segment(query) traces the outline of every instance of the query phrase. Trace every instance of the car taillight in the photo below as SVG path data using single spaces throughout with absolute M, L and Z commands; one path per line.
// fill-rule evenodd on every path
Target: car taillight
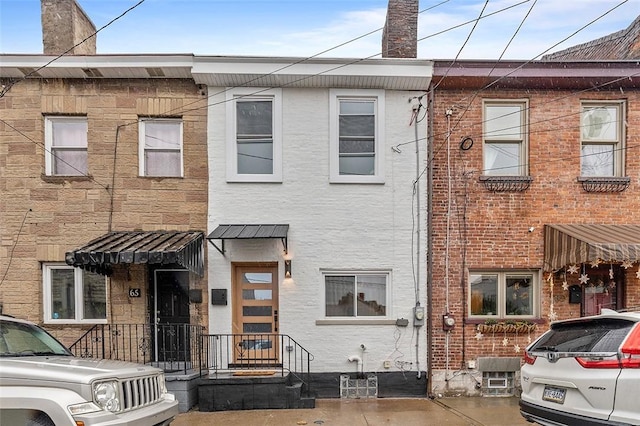
M 531 355 L 528 351 L 524 351 L 524 355 L 523 357 L 526 364 L 532 365 L 535 363 L 536 357 L 536 356 Z
M 593 359 L 576 357 L 576 359 L 581 366 L 585 368 L 640 368 L 640 323 L 637 323 L 633 328 L 625 340 L 620 351 L 621 351 L 621 358 L 602 359 Z

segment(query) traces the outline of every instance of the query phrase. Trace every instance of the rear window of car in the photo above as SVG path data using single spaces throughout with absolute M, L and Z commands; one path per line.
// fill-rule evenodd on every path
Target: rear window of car
M 581 321 L 553 324 L 550 331 L 544 335 L 531 347 L 530 351 L 578 352 L 616 352 L 636 322 L 619 319 L 594 319 L 586 321 Z

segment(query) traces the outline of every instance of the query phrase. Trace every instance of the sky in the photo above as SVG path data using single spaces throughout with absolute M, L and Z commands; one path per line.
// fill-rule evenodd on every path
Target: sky
M 382 32 L 388 0 L 146 0 L 138 0 L 77 0 L 82 8 L 100 30 L 97 37 L 97 54 L 176 53 L 219 56 L 244 56 L 368 58 L 380 57 Z M 420 0 L 418 26 L 418 57 L 424 59 L 506 59 L 529 60 L 538 59 L 541 55 L 589 41 L 627 28 L 640 13 L 640 0 Z M 40 0 L 0 0 L 0 54 L 42 54 L 42 37 L 40 15 Z M 132 7 L 125 15 L 111 22 Z

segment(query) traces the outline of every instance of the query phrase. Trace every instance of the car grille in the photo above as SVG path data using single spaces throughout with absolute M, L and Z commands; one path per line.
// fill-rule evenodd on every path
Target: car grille
M 141 377 L 128 380 L 124 380 L 120 382 L 120 389 L 122 397 L 121 406 L 121 411 L 128 411 L 132 410 L 155 403 L 162 398 L 161 386 L 163 378 L 162 375 L 155 375 L 151 376 Z

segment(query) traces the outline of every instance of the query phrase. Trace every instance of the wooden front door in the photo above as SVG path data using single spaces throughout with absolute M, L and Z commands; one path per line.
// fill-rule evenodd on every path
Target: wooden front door
M 258 264 L 233 264 L 233 325 L 235 362 L 242 364 L 276 364 L 278 360 L 278 267 L 277 263 Z

